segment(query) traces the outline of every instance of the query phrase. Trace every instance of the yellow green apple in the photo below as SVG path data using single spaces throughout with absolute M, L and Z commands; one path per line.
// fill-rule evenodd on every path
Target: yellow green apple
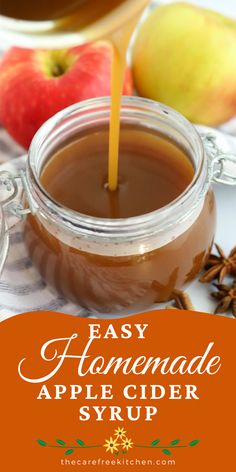
M 136 89 L 140 95 L 162 102 L 176 109 L 190 120 L 208 125 L 217 125 L 229 119 L 236 114 L 236 22 L 215 12 L 186 3 L 171 3 L 157 8 L 149 15 L 139 30 L 133 49 L 133 70 Z

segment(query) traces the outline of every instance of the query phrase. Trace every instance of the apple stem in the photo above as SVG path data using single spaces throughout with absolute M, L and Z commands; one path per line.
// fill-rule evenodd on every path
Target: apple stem
M 58 77 L 64 74 L 65 71 L 63 67 L 59 64 L 55 64 L 52 69 L 52 74 L 54 77 Z

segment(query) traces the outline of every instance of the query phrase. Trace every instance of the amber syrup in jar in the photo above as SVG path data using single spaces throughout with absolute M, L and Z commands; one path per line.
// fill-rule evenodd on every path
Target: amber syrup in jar
M 124 248 L 115 245 L 111 251 L 107 249 L 105 243 L 98 251 L 88 242 L 75 238 L 67 239 L 60 234 L 60 230 L 54 231 L 32 216 L 27 219 L 25 235 L 31 256 L 44 278 L 65 296 L 87 308 L 105 312 L 116 312 L 127 307 L 134 310 L 147 307 L 156 302 L 162 302 L 170 299 L 175 288 L 181 288 L 196 277 L 205 261 L 213 239 L 215 219 L 215 213 L 213 192 L 209 189 L 201 210 L 192 224 L 176 237 L 166 243 L 160 236 L 154 237 L 149 250 L 140 246 L 138 253 L 130 240 Z M 109 191 L 107 182 L 108 176 L 107 164 L 109 141 L 109 131 L 107 126 L 99 126 L 74 136 L 66 141 L 49 156 L 42 169 L 40 179 L 43 187 L 51 199 L 69 210 L 95 218 L 123 220 L 127 218 L 131 220 L 137 216 L 147 214 L 172 205 L 191 184 L 195 173 L 194 165 L 189 155 L 175 142 L 155 131 L 135 126 L 122 124 L 120 137 L 118 189 L 113 192 Z

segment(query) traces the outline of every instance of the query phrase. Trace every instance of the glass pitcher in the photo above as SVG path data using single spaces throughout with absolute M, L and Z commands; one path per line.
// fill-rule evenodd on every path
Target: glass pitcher
M 138 17 L 150 2 L 150 0 L 52 0 L 42 0 L 39 2 L 33 2 L 29 0 L 0 0 L 0 26 L 1 48 L 5 49 L 13 45 L 22 47 L 43 48 L 52 48 L 69 47 L 85 42 L 102 38 L 109 38 L 113 32 L 118 30 L 133 19 Z

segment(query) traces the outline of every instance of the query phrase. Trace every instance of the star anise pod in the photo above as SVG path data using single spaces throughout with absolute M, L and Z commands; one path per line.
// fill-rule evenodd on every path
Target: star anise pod
M 230 274 L 236 274 L 236 245 L 232 250 L 227 258 L 225 254 L 221 247 L 217 244 L 215 244 L 216 250 L 217 248 L 218 255 L 212 254 L 210 255 L 205 267 L 206 271 L 200 279 L 200 282 L 205 283 L 209 283 L 213 280 L 217 278 L 220 284 L 221 284 L 226 276 Z
M 232 310 L 232 314 L 236 319 L 236 280 L 235 278 L 232 285 L 216 284 L 213 285 L 218 289 L 210 295 L 215 298 L 221 302 L 217 305 L 215 312 L 217 314 L 225 313 L 229 310 Z
M 172 296 L 175 302 L 175 305 L 170 305 L 166 306 L 166 309 L 179 310 L 184 310 L 195 311 L 195 307 L 194 307 L 191 299 L 187 292 L 185 292 L 177 289 L 173 291 Z

